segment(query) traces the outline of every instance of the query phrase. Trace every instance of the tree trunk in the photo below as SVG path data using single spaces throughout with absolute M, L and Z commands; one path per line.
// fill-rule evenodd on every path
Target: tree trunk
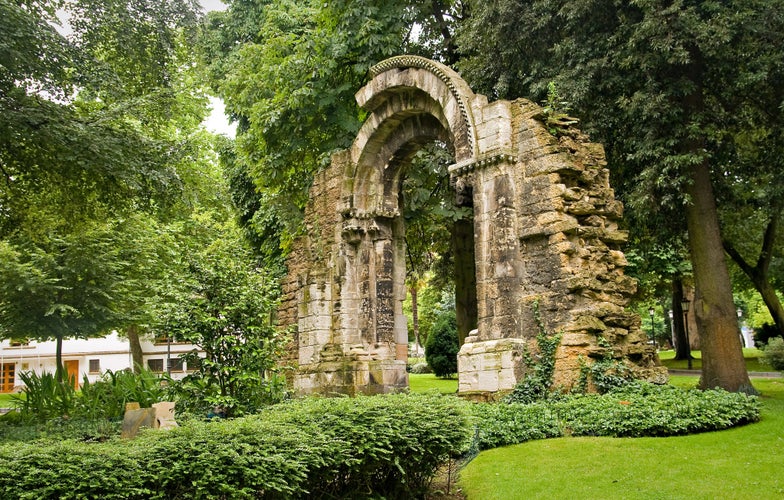
M 702 374 L 699 385 L 703 389 L 718 387 L 733 392 L 757 393 L 748 377 L 739 336 L 738 320 L 732 294 L 731 284 L 720 233 L 717 210 L 707 160 L 702 160 L 691 168 L 691 183 L 688 190 L 691 203 L 686 206 L 686 212 L 691 258 L 696 288 L 695 300 L 692 308 L 701 337 L 702 361 Z
M 755 286 L 762 297 L 771 315 L 780 334 L 784 337 L 784 310 L 775 290 L 769 282 L 766 280 L 760 283 L 755 283 Z
M 777 199 L 773 204 L 769 221 L 766 228 L 761 249 L 756 265 L 749 264 L 730 242 L 724 241 L 724 247 L 727 253 L 750 279 L 755 288 L 759 292 L 771 315 L 780 334 L 784 337 L 784 309 L 773 287 L 770 283 L 769 272 L 771 262 L 778 233 L 779 222 L 781 213 L 784 208 L 784 200 Z
M 677 277 L 672 279 L 672 300 L 671 309 L 673 312 L 674 339 L 675 357 L 676 360 L 688 360 L 691 356 L 691 347 L 686 336 L 682 304 L 684 296 L 683 289 L 683 283 L 681 277 Z
M 419 280 L 417 279 L 409 288 L 409 292 L 411 296 L 412 318 L 412 324 L 415 340 L 415 347 L 416 355 L 418 356 L 420 352 L 420 347 L 421 345 L 419 335 L 418 306 L 418 294 Z
M 140 343 L 139 326 L 135 324 L 127 326 L 126 332 L 129 342 L 132 361 L 132 368 L 134 373 L 140 373 L 144 365 L 143 356 L 143 351 Z
M 65 380 L 65 371 L 62 360 L 62 348 L 63 338 L 62 334 L 56 334 L 56 355 L 55 360 L 56 364 L 55 373 L 55 378 L 58 383 L 62 384 Z

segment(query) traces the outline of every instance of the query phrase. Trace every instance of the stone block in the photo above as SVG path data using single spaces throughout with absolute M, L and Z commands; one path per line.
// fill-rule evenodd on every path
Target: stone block
M 124 415 L 122 424 L 121 437 L 129 439 L 135 437 L 141 429 L 145 428 L 154 429 L 158 427 L 156 408 L 140 408 L 136 409 L 126 410 Z
M 175 402 L 160 402 L 152 404 L 152 408 L 154 408 L 156 412 L 156 419 L 158 428 L 166 430 L 178 427 L 178 425 L 175 419 Z

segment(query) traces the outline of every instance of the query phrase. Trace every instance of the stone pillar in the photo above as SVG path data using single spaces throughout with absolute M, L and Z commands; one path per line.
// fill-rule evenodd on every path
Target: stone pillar
M 515 155 L 502 153 L 493 155 L 471 164 L 452 166 L 450 170 L 457 186 L 471 184 L 473 189 L 475 255 L 476 263 L 477 327 L 465 340 L 458 355 L 459 389 L 460 394 L 491 393 L 512 390 L 521 374 L 522 353 L 527 343 L 523 329 L 520 296 L 523 286 L 519 241 L 517 227 L 516 189 L 514 175 L 516 159 Z

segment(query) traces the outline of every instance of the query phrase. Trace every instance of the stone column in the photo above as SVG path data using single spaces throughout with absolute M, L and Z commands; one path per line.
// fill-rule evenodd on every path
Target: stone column
M 524 341 L 520 320 L 521 262 L 517 226 L 517 216 L 515 204 L 514 156 L 510 154 L 497 154 L 470 165 L 455 165 L 449 171 L 457 178 L 456 185 L 472 182 L 473 190 L 477 307 L 478 313 L 477 328 L 468 335 L 458 355 L 459 389 L 460 394 L 493 393 L 512 389 L 517 381 Z

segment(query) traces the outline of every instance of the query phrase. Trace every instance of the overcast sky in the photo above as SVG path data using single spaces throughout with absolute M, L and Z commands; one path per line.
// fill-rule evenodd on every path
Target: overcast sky
M 218 0 L 200 0 L 200 4 L 205 11 L 222 10 L 226 10 L 226 5 L 222 1 Z

